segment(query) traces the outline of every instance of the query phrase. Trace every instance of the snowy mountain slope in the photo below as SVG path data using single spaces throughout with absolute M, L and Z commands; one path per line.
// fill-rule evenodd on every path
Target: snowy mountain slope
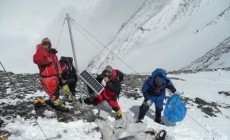
M 216 0 L 195 0 L 191 1 L 183 0 L 169 0 L 161 1 L 147 0 L 140 8 L 121 28 L 108 47 L 109 50 L 106 49 L 94 59 L 89 64 L 88 70 L 92 72 L 100 71 L 105 65 L 110 64 L 127 72 L 133 73 L 134 71 L 128 68 L 122 61 L 123 61 L 129 65 L 138 72 L 148 72 L 157 67 L 163 67 L 169 70 L 175 70 L 187 66 L 191 61 L 196 59 L 215 47 L 225 39 L 230 36 L 230 27 L 229 10 L 230 2 L 227 0 L 214 1 Z
M 221 68 L 228 67 L 230 66 L 230 62 L 228 60 L 230 57 L 230 37 L 227 38 L 215 48 L 211 50 L 205 54 L 201 57 L 192 62 L 187 66 L 182 69 L 198 69 L 215 68 Z
M 104 49 L 101 56 L 101 54 L 100 54 L 89 63 L 89 65 L 88 70 L 94 72 L 96 71 L 92 69 L 96 68 L 94 67 L 100 67 L 97 69 L 101 69 L 102 65 L 102 63 L 106 63 L 103 61 L 107 61 L 107 59 L 115 59 L 117 54 L 121 53 L 120 48 L 129 49 L 129 47 L 131 47 L 136 44 L 136 43 L 140 38 L 144 32 L 145 29 L 140 28 L 153 17 L 159 13 L 159 11 L 162 11 L 165 6 L 169 3 L 170 3 L 170 0 L 157 1 L 147 0 L 138 10 L 127 22 L 123 24 L 114 38 L 108 46 L 108 49 Z M 121 46 L 125 46 L 125 48 L 123 47 Z M 115 55 L 111 55 L 111 53 L 113 54 Z
M 208 23 L 200 29 L 199 29 L 195 32 L 198 33 L 200 31 L 204 30 L 205 28 L 209 28 L 207 27 L 214 25 L 212 24 L 216 24 L 222 21 L 223 20 L 230 20 L 230 6 L 228 7 L 222 12 L 212 21 Z
M 203 140 L 230 140 L 229 128 L 230 122 L 230 112 L 229 110 L 230 104 L 229 100 L 230 96 L 229 85 L 230 87 L 230 72 L 226 71 L 218 70 L 219 71 L 201 72 L 186 74 L 169 74 L 169 76 L 179 92 L 185 92 L 182 96 L 187 102 L 188 111 L 186 117 L 182 122 L 174 123 L 170 122 L 164 117 L 162 117 L 165 122 L 166 126 L 156 124 L 153 120 L 155 114 L 153 105 L 147 113 L 144 119 L 144 124 L 137 124 L 133 123 L 138 115 L 139 107 L 142 103 L 144 97 L 138 98 L 134 96 L 128 96 L 129 90 L 132 92 L 140 93 L 141 86 L 146 78 L 146 76 L 136 75 L 127 75 L 123 84 L 124 87 L 122 91 L 124 95 L 120 96 L 119 103 L 125 117 L 128 113 L 128 124 L 122 128 L 114 128 L 121 122 L 116 122 L 114 118 L 114 112 L 109 112 L 107 120 L 103 121 L 87 122 L 78 117 L 73 120 L 71 120 L 64 122 L 59 120 L 55 115 L 56 113 L 51 110 L 46 110 L 44 116 L 33 117 L 34 113 L 33 108 L 31 109 L 33 99 L 38 96 L 43 96 L 45 92 L 41 92 L 38 83 L 37 75 L 23 74 L 25 75 L 19 75 L 10 74 L 14 82 L 18 83 L 14 85 L 20 90 L 13 92 L 12 90 L 13 86 L 9 82 L 7 77 L 1 70 L 0 89 L 0 135 L 7 135 L 9 140 L 21 140 L 34 139 L 38 140 L 53 139 L 63 140 L 67 139 L 71 140 L 80 139 L 90 140 L 93 139 L 98 140 L 106 137 L 105 134 L 109 135 L 112 134 L 110 139 L 114 138 L 116 139 L 128 136 L 134 137 L 138 140 L 148 140 L 153 139 L 151 135 L 145 133 L 145 130 L 154 129 L 158 131 L 164 128 L 167 132 L 166 140 L 192 140 L 196 139 Z M 199 98 L 206 101 L 208 103 L 200 104 L 195 100 Z M 71 110 L 79 109 L 78 106 L 71 106 Z M 105 127 L 108 133 L 102 134 Z M 127 117 L 123 120 L 127 122 Z M 134 83 L 131 81 L 133 80 L 137 81 Z M 23 104 L 22 108 L 19 107 Z

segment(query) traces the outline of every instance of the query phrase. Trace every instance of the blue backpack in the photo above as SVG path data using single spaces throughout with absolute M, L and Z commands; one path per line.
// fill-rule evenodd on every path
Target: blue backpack
M 180 100 L 180 96 L 179 94 L 175 94 L 169 98 L 166 104 L 166 106 L 164 110 L 164 116 L 166 116 L 169 121 L 174 122 L 178 122 L 183 120 L 186 115 L 187 109 L 185 105 L 187 104 L 183 102 Z

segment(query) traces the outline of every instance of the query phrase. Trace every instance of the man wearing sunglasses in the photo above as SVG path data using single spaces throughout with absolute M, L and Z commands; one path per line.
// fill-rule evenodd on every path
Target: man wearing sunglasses
M 60 111 L 64 111 L 65 112 L 70 110 L 62 103 L 62 102 L 59 97 L 60 93 L 59 90 L 60 90 L 59 86 L 60 84 L 59 80 L 61 79 L 62 70 L 60 64 L 56 55 L 57 52 L 56 49 L 52 48 L 51 42 L 48 38 L 44 38 L 41 43 L 37 45 L 36 52 L 33 57 L 33 59 L 34 63 L 38 65 L 39 70 L 40 80 L 42 86 L 46 93 L 49 95 L 50 99 L 50 100 L 55 108 L 56 109 Z
M 104 89 L 101 94 L 91 97 L 84 99 L 84 102 L 89 105 L 93 104 L 95 106 L 103 102 L 103 101 L 107 101 L 108 103 L 112 108 L 115 112 L 115 119 L 117 120 L 121 118 L 122 118 L 122 113 L 120 107 L 118 103 L 118 99 L 121 88 L 121 82 L 123 79 L 124 75 L 121 71 L 114 69 L 110 66 L 108 65 L 103 72 L 99 75 L 97 75 L 96 80 L 101 83 L 104 87 Z M 92 89 L 88 87 L 90 95 L 94 93 Z M 81 102 L 81 98 L 79 101 Z

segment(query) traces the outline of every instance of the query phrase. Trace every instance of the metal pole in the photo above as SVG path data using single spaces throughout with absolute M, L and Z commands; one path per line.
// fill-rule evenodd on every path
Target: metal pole
M 80 90 L 81 94 L 82 104 L 83 102 L 83 108 L 84 106 L 84 102 L 83 97 L 82 93 L 83 95 L 82 91 L 83 92 L 81 85 L 81 80 L 79 74 L 79 69 L 77 61 L 76 53 L 74 43 L 72 36 L 72 32 L 70 22 L 70 18 L 68 13 L 67 12 L 66 17 L 68 25 L 69 32 L 70 36 L 71 44 L 73 52 L 73 54 L 75 65 L 77 71 L 77 75 L 79 83 Z
M 74 43 L 72 36 L 72 32 L 70 22 L 70 18 L 68 13 L 67 12 L 66 17 L 68 25 L 69 32 L 70 36 L 71 44 L 73 52 L 73 54 L 75 65 L 77 72 L 78 74 L 79 72 L 79 70 L 77 60 L 75 48 Z

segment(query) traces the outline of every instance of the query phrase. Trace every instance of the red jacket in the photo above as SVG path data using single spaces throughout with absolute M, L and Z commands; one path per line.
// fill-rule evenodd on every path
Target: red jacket
M 57 51 L 55 49 L 51 49 L 51 51 L 49 52 L 44 49 L 41 44 L 38 44 L 37 46 L 37 50 L 33 57 L 33 60 L 36 65 L 37 63 L 40 72 L 40 76 L 42 77 L 46 77 L 57 76 L 61 74 L 62 72 L 62 70 L 60 64 L 56 55 Z
M 104 91 L 102 92 L 103 96 L 107 99 L 113 99 L 116 95 L 117 94 L 118 94 L 120 87 L 119 81 L 117 77 L 117 73 L 116 70 L 112 70 L 112 75 L 109 81 L 107 83 L 106 81 L 106 86 L 104 87 Z

